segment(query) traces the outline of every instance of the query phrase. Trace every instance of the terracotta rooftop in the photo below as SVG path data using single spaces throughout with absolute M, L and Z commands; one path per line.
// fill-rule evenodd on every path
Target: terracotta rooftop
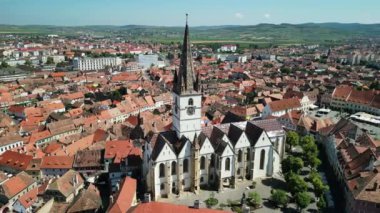
M 179 205 L 167 203 L 157 202 L 151 202 L 147 203 L 142 203 L 132 210 L 129 212 L 138 213 L 152 213 L 150 212 L 159 213 L 219 213 L 226 212 L 226 211 L 210 209 L 203 208 L 199 209 L 191 208 L 187 206 L 183 205 Z
M 282 111 L 291 109 L 295 109 L 301 107 L 300 101 L 296 98 L 293 98 L 289 99 L 284 99 L 276 101 L 271 102 L 268 104 L 272 112 Z
M 28 155 L 24 154 L 20 154 L 20 153 L 8 150 L 1 155 L 0 156 L 0 166 L 4 167 L 8 167 L 17 170 L 24 170 L 26 169 L 33 158 L 33 156 Z
M 71 169 L 73 164 L 74 158 L 73 156 L 45 156 L 42 158 L 42 162 L 40 168 L 43 169 Z
M 26 188 L 28 187 L 35 182 L 35 180 L 25 172 L 20 172 L 15 176 L 11 178 L 1 185 L 0 186 L 0 193 L 4 195 L 9 199 L 15 196 Z
M 130 209 L 133 204 L 133 200 L 135 199 L 136 193 L 136 189 L 137 185 L 136 181 L 137 180 L 130 177 L 126 177 L 121 183 L 121 187 L 117 195 L 114 203 L 109 205 L 111 206 L 110 207 L 108 211 L 110 213 L 122 213 L 126 212 Z

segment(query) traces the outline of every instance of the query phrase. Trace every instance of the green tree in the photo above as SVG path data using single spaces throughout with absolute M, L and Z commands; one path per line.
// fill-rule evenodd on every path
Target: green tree
M 253 191 L 255 192 L 250 192 L 248 196 L 249 202 L 252 206 L 256 207 L 260 206 L 262 201 L 260 196 L 257 192 Z
M 127 88 L 123 86 L 118 89 L 118 90 L 121 95 L 126 95 L 127 93 Z
M 8 63 L 4 61 L 2 61 L 0 67 L 2 68 L 6 68 L 10 67 Z
M 380 85 L 379 81 L 375 81 L 371 83 L 369 87 L 371 89 L 380 90 Z
M 316 169 L 321 163 L 321 161 L 317 156 L 313 155 L 306 158 L 307 159 L 307 163 L 311 168 Z
M 317 198 L 318 197 L 322 197 L 325 192 L 328 191 L 329 187 L 323 183 L 320 179 L 318 179 L 314 182 L 313 183 L 314 192 Z
M 295 172 L 293 173 L 299 174 L 299 173 L 304 166 L 304 163 L 302 159 L 298 157 L 290 156 L 288 157 L 282 161 L 282 171 L 285 175 L 286 174 L 290 172 Z
M 51 57 L 47 57 L 46 65 L 47 63 L 49 65 L 54 64 L 54 59 Z
M 287 143 L 290 147 L 290 149 L 291 151 L 293 146 L 297 146 L 299 143 L 299 138 L 300 140 L 298 133 L 294 131 L 289 131 L 286 136 L 286 145 Z
M 308 186 L 304 179 L 300 176 L 292 172 L 291 172 L 287 175 L 286 176 L 287 184 L 289 188 L 290 191 L 293 195 L 298 193 L 301 192 L 305 192 L 308 190 Z
M 30 67 L 32 64 L 33 63 L 29 60 L 26 60 L 24 64 L 26 66 Z
M 281 207 L 285 208 L 287 205 L 289 201 L 289 199 L 285 191 L 283 190 L 274 190 L 272 194 L 271 195 L 270 199 L 274 202 L 277 207 Z
M 208 208 L 212 208 L 212 207 L 217 205 L 218 203 L 218 199 L 215 198 L 215 196 L 214 192 L 211 192 L 210 196 L 209 198 L 205 200 L 205 202 Z
M 321 213 L 325 207 L 326 208 L 327 205 L 325 200 L 323 196 L 321 197 L 320 197 L 317 203 L 317 204 L 318 209 Z
M 311 198 L 308 192 L 300 192 L 295 195 L 295 202 L 297 205 L 297 206 L 301 213 L 302 211 L 302 210 L 306 208 L 310 205 L 311 201 Z
M 283 67 L 280 69 L 281 73 L 286 74 L 290 74 L 291 73 L 291 69 L 287 67 Z
M 303 153 L 305 164 L 309 166 L 313 169 L 316 169 L 321 163 L 321 162 L 318 158 L 318 148 L 313 137 L 311 136 L 306 136 L 302 138 L 300 144 L 303 150 Z
M 111 99 L 114 100 L 121 101 L 122 97 L 122 96 L 118 90 L 116 90 L 112 92 L 111 95 Z

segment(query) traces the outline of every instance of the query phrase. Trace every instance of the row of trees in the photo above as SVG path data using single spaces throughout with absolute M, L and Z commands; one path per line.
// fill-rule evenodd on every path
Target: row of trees
M 326 203 L 323 195 L 328 190 L 328 186 L 324 184 L 320 175 L 317 171 L 317 168 L 321 163 L 318 157 L 318 148 L 313 137 L 311 136 L 300 137 L 295 131 L 291 131 L 287 133 L 286 142 L 289 148 L 290 155 L 282 161 L 282 169 L 287 185 L 288 190 L 297 206 L 300 211 L 308 207 L 313 200 L 309 192 L 309 182 L 312 186 L 311 192 L 312 191 L 318 199 L 317 206 L 320 210 L 326 207 Z M 271 200 L 279 207 L 286 207 L 291 200 L 288 196 L 286 191 L 280 190 L 272 190 Z M 308 176 L 304 178 L 301 176 L 301 172 L 304 167 L 308 167 L 310 171 Z M 292 151 L 297 147 L 302 148 L 302 153 L 298 155 Z

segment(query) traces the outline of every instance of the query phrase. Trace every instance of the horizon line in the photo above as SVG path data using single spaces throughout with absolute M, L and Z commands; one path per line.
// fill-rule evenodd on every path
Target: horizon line
M 295 25 L 316 24 L 350 24 L 371 25 L 376 25 L 380 24 L 380 22 L 369 23 L 351 22 L 335 22 L 331 21 L 333 22 L 313 22 L 293 23 L 289 23 L 285 22 L 281 23 L 265 23 L 265 22 L 254 24 L 232 24 L 210 25 L 195 25 L 191 27 L 212 27 L 231 26 L 254 26 L 266 24 L 267 25 Z M 82 27 L 103 26 L 121 27 L 128 26 L 136 26 L 157 27 L 184 27 L 181 25 L 158 25 L 136 24 L 126 24 L 122 25 L 110 24 L 100 24 L 80 25 L 76 25 L 44 24 L 6 24 L 0 23 L 0 26 L 43 26 L 64 27 Z

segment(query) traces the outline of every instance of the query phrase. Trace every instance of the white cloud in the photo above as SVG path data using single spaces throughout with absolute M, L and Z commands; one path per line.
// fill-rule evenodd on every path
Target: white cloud
M 244 17 L 244 15 L 243 14 L 238 12 L 239 13 L 235 13 L 235 17 L 239 19 L 243 19 Z
M 272 16 L 268 13 L 267 13 L 263 16 L 267 19 L 268 19 Z

